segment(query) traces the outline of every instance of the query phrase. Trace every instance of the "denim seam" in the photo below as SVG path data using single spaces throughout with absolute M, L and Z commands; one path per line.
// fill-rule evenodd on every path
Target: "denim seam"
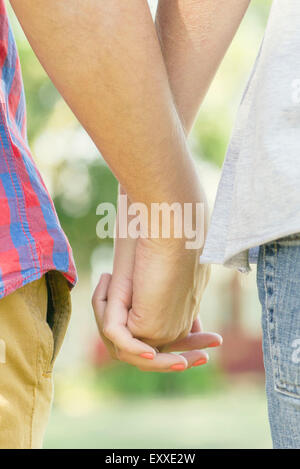
M 281 376 L 281 372 L 280 368 L 281 358 L 280 347 L 277 339 L 279 336 L 277 328 L 278 328 L 277 318 L 278 314 L 278 305 L 279 299 L 278 295 L 280 295 L 280 290 L 275 289 L 277 284 L 276 279 L 277 273 L 278 247 L 276 239 L 274 242 L 274 254 L 273 258 L 274 262 L 274 280 L 273 285 L 274 283 L 273 298 L 273 319 L 274 333 L 273 331 L 274 339 L 274 356 L 276 368 L 276 374 L 278 382 L 282 382 Z M 276 379 L 275 381 L 275 386 L 277 387 Z
M 270 356 L 272 359 L 272 365 L 273 375 L 275 379 L 274 360 L 274 353 L 272 345 L 272 341 L 270 327 L 270 318 L 269 314 L 270 310 L 269 301 L 268 291 L 267 280 L 267 276 L 266 257 L 267 259 L 266 250 L 266 246 L 264 246 L 263 257 L 264 262 L 263 265 L 264 278 L 265 296 L 265 306 L 267 317 L 267 326 L 269 341 Z
M 277 374 L 275 364 L 276 358 L 274 355 L 274 348 L 272 344 L 272 341 L 270 327 L 270 310 L 267 283 L 267 276 L 266 257 L 267 259 L 266 250 L 266 246 L 263 246 L 263 271 L 264 279 L 265 301 L 266 320 L 267 324 L 267 330 L 269 342 L 269 351 L 271 359 L 272 372 L 273 378 L 274 389 L 276 389 L 276 376 Z
M 265 298 L 265 309 L 267 317 L 267 330 L 269 342 L 269 349 L 270 357 L 272 358 L 273 356 L 271 342 L 270 332 L 268 316 L 268 308 L 269 310 L 268 301 L 267 289 L 266 280 L 266 274 L 267 276 L 266 269 L 266 247 L 264 244 L 263 249 L 263 278 L 264 282 Z M 271 361 L 272 366 L 273 376 L 275 376 L 273 358 Z
M 277 384 L 278 380 L 280 383 L 279 362 L 279 358 L 276 347 L 274 339 L 276 336 L 276 323 L 275 319 L 276 315 L 275 313 L 276 299 L 274 302 L 274 289 L 273 291 L 273 301 L 270 301 L 268 292 L 267 275 L 271 277 L 271 281 L 273 288 L 276 283 L 275 280 L 275 262 L 273 269 L 271 268 L 267 269 L 267 261 L 266 246 L 264 246 L 263 257 L 264 262 L 263 265 L 264 278 L 265 300 L 265 307 L 267 318 L 267 329 L 269 341 L 269 350 L 271 359 L 273 379 L 274 391 L 278 388 Z M 272 257 L 272 262 L 274 259 L 277 254 L 277 248 L 276 243 L 273 242 L 274 250 L 274 254 Z M 271 318 L 271 306 L 273 310 L 272 315 L 272 321 Z M 272 244 L 268 245 L 272 247 Z

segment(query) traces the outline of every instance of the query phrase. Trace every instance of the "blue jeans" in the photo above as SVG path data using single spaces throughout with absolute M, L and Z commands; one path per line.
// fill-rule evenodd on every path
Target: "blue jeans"
M 266 386 L 270 424 L 274 448 L 300 448 L 300 233 L 267 244 L 260 247 L 257 274 L 257 281 L 260 300 L 263 312 L 262 318 L 264 361 L 266 373 Z

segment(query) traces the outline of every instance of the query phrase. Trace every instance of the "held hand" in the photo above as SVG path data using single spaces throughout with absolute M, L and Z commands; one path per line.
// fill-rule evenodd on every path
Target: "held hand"
M 139 239 L 137 243 L 133 277 L 133 290 L 132 307 L 129 312 L 128 327 L 133 335 L 153 346 L 160 347 L 177 341 L 187 336 L 191 330 L 193 323 L 199 312 L 200 302 L 209 278 L 210 270 L 208 266 L 199 264 L 199 250 L 187 250 L 182 240 L 163 240 Z
M 124 326 L 122 313 L 118 315 L 117 313 L 122 311 L 123 298 L 115 298 L 115 317 L 115 331 L 114 340 L 125 348 L 119 348 L 112 341 L 107 338 L 105 323 L 105 316 L 107 308 L 107 300 L 110 295 L 111 281 L 111 274 L 103 274 L 93 295 L 93 305 L 96 319 L 100 334 L 112 357 L 128 363 L 139 368 L 142 371 L 167 372 L 182 371 L 193 366 L 199 366 L 208 362 L 208 354 L 200 349 L 221 345 L 222 339 L 218 334 L 210 333 L 202 333 L 199 320 L 195 320 L 191 331 L 186 338 L 165 347 L 166 352 L 162 353 L 150 348 L 144 343 L 144 348 L 145 352 L 141 354 L 137 354 L 137 348 L 143 349 L 143 344 L 133 338 L 129 331 L 123 333 L 123 339 L 119 338 L 120 331 Z M 169 352 L 180 351 L 184 351 L 184 354 L 176 355 Z
M 181 241 L 137 239 L 116 237 L 114 263 L 112 278 L 109 274 L 103 275 L 95 291 L 93 298 L 93 305 L 100 333 L 112 356 L 132 364 L 142 369 L 157 371 L 183 370 L 196 363 L 204 364 L 209 357 L 200 349 L 221 345 L 222 339 L 218 334 L 201 332 L 200 324 L 197 317 L 200 300 L 209 277 L 209 268 L 199 264 L 199 252 L 195 250 L 187 250 Z M 184 351 L 183 355 L 174 355 L 170 353 L 158 353 L 163 351 L 168 352 Z

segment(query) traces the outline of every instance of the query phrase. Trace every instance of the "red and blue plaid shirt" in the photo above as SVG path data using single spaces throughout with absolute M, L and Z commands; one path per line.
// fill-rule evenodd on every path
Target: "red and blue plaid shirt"
M 47 271 L 56 270 L 62 272 L 71 285 L 76 283 L 76 272 L 71 249 L 57 217 L 54 206 L 38 170 L 33 160 L 27 141 L 25 100 L 19 59 L 15 42 L 7 15 L 4 0 L 0 0 L 0 298 L 10 293 L 26 284 L 43 276 Z

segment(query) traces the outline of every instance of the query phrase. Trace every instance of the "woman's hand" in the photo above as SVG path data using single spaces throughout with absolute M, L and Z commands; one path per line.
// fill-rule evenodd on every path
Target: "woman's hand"
M 116 334 L 124 335 L 122 339 L 115 337 L 117 343 L 119 343 L 119 347 L 111 340 L 107 339 L 107 332 L 105 326 L 108 300 L 114 292 L 112 288 L 112 278 L 110 274 L 103 274 L 95 290 L 93 297 L 93 304 L 96 320 L 100 334 L 112 357 L 128 363 L 144 371 L 165 372 L 182 371 L 193 366 L 199 366 L 208 362 L 208 354 L 201 349 L 209 347 L 215 347 L 221 345 L 222 339 L 218 334 L 201 332 L 201 328 L 199 319 L 194 320 L 190 333 L 183 339 L 177 341 L 164 347 L 164 352 L 161 352 L 141 342 L 133 337 L 126 325 L 126 307 L 124 303 L 124 289 L 118 290 L 121 294 L 113 298 L 114 317 Z M 170 352 L 185 351 L 178 355 Z M 117 288 L 117 282 L 114 286 Z
M 100 334 L 113 358 L 121 360 L 148 371 L 180 371 L 193 366 L 207 363 L 208 355 L 201 349 L 221 345 L 223 339 L 216 333 L 202 333 L 198 316 L 200 300 L 209 278 L 209 266 L 199 265 L 199 250 L 186 250 L 182 241 L 123 238 L 119 236 L 119 227 L 117 223 L 114 257 L 113 275 L 103 273 L 94 293 L 92 302 Z M 125 214 L 121 213 L 117 220 L 124 219 Z M 179 351 L 185 352 L 179 355 L 171 354 Z M 124 205 L 119 204 L 119 211 Z

